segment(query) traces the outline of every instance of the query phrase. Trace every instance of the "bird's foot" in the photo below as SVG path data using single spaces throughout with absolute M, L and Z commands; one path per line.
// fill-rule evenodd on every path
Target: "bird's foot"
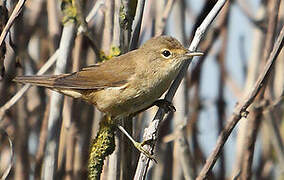
M 175 112 L 176 110 L 176 109 L 173 104 L 173 103 L 165 99 L 161 99 L 157 100 L 152 104 L 155 105 L 163 109 L 164 109 L 164 110 L 166 113 L 171 112 Z
M 137 150 L 138 150 L 142 153 L 148 158 L 154 161 L 155 162 L 157 162 L 151 154 L 151 153 L 144 149 L 143 146 L 147 144 L 149 144 L 153 141 L 151 140 L 146 140 L 140 143 L 134 140 L 128 133 L 121 125 L 119 125 L 117 126 L 120 131 L 128 137 Z
M 151 155 L 151 153 L 143 148 L 144 145 L 149 144 L 150 140 L 145 140 L 147 141 L 138 142 L 134 141 L 136 142 L 133 142 L 133 144 L 136 148 L 138 150 L 142 153 L 148 158 L 152 160 L 156 163 L 158 162 L 154 159 L 153 155 Z

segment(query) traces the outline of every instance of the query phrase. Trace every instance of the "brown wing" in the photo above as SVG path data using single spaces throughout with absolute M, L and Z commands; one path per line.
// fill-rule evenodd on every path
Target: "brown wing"
M 53 88 L 76 89 L 80 90 L 89 89 L 101 89 L 109 87 L 118 87 L 123 85 L 128 82 L 128 80 L 134 73 L 134 66 L 131 61 L 124 60 L 122 56 L 112 59 L 103 63 L 94 65 L 84 68 L 80 71 L 74 73 L 68 74 L 57 75 L 47 76 L 20 76 L 15 78 L 14 81 L 19 82 L 26 83 Z

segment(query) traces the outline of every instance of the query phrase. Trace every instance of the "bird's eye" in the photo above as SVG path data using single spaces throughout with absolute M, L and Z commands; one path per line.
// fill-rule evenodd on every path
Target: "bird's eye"
M 162 54 L 165 58 L 169 58 L 170 57 L 172 53 L 168 50 L 164 50 L 163 49 Z

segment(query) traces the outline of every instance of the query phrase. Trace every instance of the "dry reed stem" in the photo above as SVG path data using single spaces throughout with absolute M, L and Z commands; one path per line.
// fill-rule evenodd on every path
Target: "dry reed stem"
M 283 27 L 279 35 L 265 67 L 261 74 L 259 76 L 254 86 L 250 91 L 249 93 L 244 96 L 243 100 L 240 101 L 237 105 L 234 110 L 234 112 L 229 119 L 228 122 L 225 127 L 220 134 L 218 138 L 217 143 L 213 151 L 207 159 L 206 163 L 197 178 L 198 180 L 205 179 L 206 179 L 207 176 L 209 172 L 213 167 L 219 156 L 220 152 L 232 131 L 236 125 L 242 117 L 246 117 L 248 114 L 247 109 L 253 102 L 255 98 L 262 88 L 270 73 L 272 69 L 274 63 L 283 46 L 284 42 L 284 27 Z

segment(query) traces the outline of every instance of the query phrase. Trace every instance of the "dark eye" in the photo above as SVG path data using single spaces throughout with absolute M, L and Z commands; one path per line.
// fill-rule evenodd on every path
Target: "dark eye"
M 168 50 L 164 50 L 163 49 L 162 54 L 165 58 L 167 58 L 171 56 L 171 52 Z

